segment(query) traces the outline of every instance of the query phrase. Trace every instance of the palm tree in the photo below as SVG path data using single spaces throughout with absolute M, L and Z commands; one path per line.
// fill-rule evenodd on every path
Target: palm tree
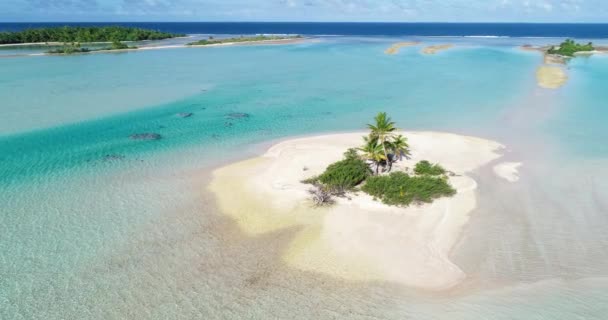
M 391 149 L 395 156 L 397 156 L 401 161 L 404 156 L 407 160 L 407 157 L 408 159 L 410 154 L 409 145 L 407 141 L 407 138 L 402 135 L 397 135 L 391 142 Z
M 385 154 L 384 149 L 379 143 L 378 145 L 378 140 L 373 138 L 367 137 L 363 137 L 365 142 L 364 146 L 358 149 L 363 152 L 363 156 L 367 159 L 373 161 L 376 166 L 375 172 L 377 176 L 378 175 L 380 163 L 388 159 Z
M 393 138 L 396 130 L 395 123 L 390 119 L 385 112 L 380 112 L 374 119 L 376 124 L 368 124 L 368 128 L 371 130 L 370 137 L 372 140 L 376 140 L 378 145 L 382 147 L 384 154 L 384 158 L 390 163 L 391 161 L 388 155 L 388 149 L 390 148 L 388 145 L 389 140 Z

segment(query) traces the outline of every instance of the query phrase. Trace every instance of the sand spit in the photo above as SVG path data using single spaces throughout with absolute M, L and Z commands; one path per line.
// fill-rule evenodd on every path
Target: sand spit
M 519 181 L 518 169 L 522 166 L 522 162 L 503 162 L 493 167 L 493 171 L 494 171 L 496 175 L 510 182 L 515 182 Z
M 292 267 L 355 281 L 387 281 L 430 290 L 440 290 L 454 286 L 465 278 L 465 274 L 449 260 L 449 254 L 476 204 L 476 181 L 465 174 L 500 157 L 498 151 L 504 147 L 495 142 L 477 138 L 437 132 L 405 132 L 412 148 L 412 159 L 396 162 L 394 170 L 406 170 L 422 159 L 440 163 L 457 175 L 448 179 L 458 192 L 454 197 L 441 199 L 431 204 L 401 208 L 387 206 L 360 192 L 338 200 L 334 206 L 320 209 L 312 207 L 307 191 L 311 186 L 303 184 L 301 180 L 320 174 L 331 163 L 341 159 L 344 150 L 361 144 L 363 133 L 339 134 L 290 140 L 276 144 L 260 157 L 232 164 L 215 171 L 209 189 L 216 195 L 220 209 L 234 219 L 243 232 L 255 236 L 283 229 L 298 232 L 282 255 L 285 262 Z
M 420 43 L 418 42 L 399 42 L 392 45 L 392 46 L 385 50 L 385 54 L 389 55 L 393 55 L 398 54 L 401 48 L 418 45 Z
M 231 46 L 263 45 L 283 45 L 303 42 L 311 39 L 309 38 L 299 38 L 297 39 L 289 39 L 267 40 L 243 42 L 231 42 L 214 44 L 204 45 L 187 45 L 185 44 L 169 45 L 141 46 L 143 47 L 114 50 L 102 50 L 78 53 L 70 54 L 73 55 L 98 54 L 119 53 L 154 50 L 188 48 L 214 47 Z M 37 56 L 43 56 L 47 55 L 54 56 L 64 56 L 64 54 L 35 53 L 33 54 L 19 54 L 0 56 L 0 58 L 5 57 L 14 57 Z
M 568 77 L 564 69 L 567 62 L 568 58 L 560 55 L 548 54 L 547 51 L 551 48 L 548 46 L 540 47 L 536 47 L 529 45 L 525 45 L 520 47 L 521 50 L 538 52 L 543 55 L 543 64 L 537 68 L 536 74 L 537 78 L 537 84 L 541 87 L 547 89 L 557 89 L 564 85 L 567 81 Z
M 234 42 L 228 42 L 212 44 L 202 45 L 191 45 L 187 47 L 203 47 L 224 46 L 232 46 L 239 45 L 237 46 L 255 45 L 259 45 L 263 44 L 267 45 L 280 44 L 286 44 L 299 43 L 308 40 L 307 38 L 292 38 L 288 39 L 284 39 L 262 40 L 256 41 Z
M 455 46 L 452 44 L 444 44 L 442 45 L 436 45 L 425 47 L 422 51 L 422 53 L 427 54 L 435 54 L 440 51 L 446 50 L 451 48 Z
M 561 55 L 549 54 L 546 52 L 552 47 L 550 46 L 544 46 L 540 47 L 529 45 L 522 45 L 524 46 L 520 46 L 520 49 L 524 51 L 529 51 L 541 53 L 543 56 L 543 62 L 546 64 L 552 64 L 565 65 L 567 61 L 566 62 L 567 58 Z
M 556 66 L 541 65 L 537 70 L 537 82 L 540 87 L 548 89 L 557 89 L 564 85 L 567 82 L 568 78 L 563 68 L 564 67 Z
M 567 58 L 564 57 L 564 56 L 548 54 L 545 53 L 543 59 L 544 63 L 547 64 L 565 65 L 567 62 Z

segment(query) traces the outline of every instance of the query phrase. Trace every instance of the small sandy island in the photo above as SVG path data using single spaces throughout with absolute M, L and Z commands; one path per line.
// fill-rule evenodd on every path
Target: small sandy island
M 446 50 L 451 48 L 455 45 L 451 44 L 444 44 L 440 45 L 436 45 L 425 47 L 422 51 L 422 53 L 427 54 L 435 54 L 440 51 Z
M 387 49 L 385 50 L 385 54 L 389 55 L 393 55 L 398 54 L 401 48 L 418 45 L 420 43 L 418 42 L 399 42 L 392 45 Z
M 537 82 L 540 87 L 548 89 L 557 89 L 564 85 L 567 82 L 568 78 L 563 68 L 559 66 L 553 66 L 543 65 L 538 68 L 536 73 L 537 77 Z
M 393 171 L 411 169 L 417 161 L 424 160 L 439 163 L 455 174 L 449 177 L 449 183 L 458 191 L 454 197 L 437 199 L 434 203 L 404 208 L 385 205 L 360 192 L 338 199 L 332 207 L 314 208 L 307 191 L 311 187 L 300 181 L 321 174 L 328 165 L 341 159 L 346 149 L 361 145 L 363 133 L 325 135 L 284 141 L 275 145 L 260 157 L 232 164 L 214 171 L 209 188 L 216 196 L 220 209 L 234 220 L 246 234 L 254 236 L 282 230 L 291 230 L 297 233 L 284 252 L 278 253 L 288 265 L 302 270 L 321 273 L 348 280 L 361 281 L 387 281 L 430 290 L 440 290 L 453 287 L 466 277 L 462 270 L 449 260 L 450 251 L 459 238 L 472 210 L 476 207 L 476 181 L 466 174 L 500 157 L 501 144 L 479 138 L 434 132 L 404 132 L 411 147 L 411 159 L 395 162 Z

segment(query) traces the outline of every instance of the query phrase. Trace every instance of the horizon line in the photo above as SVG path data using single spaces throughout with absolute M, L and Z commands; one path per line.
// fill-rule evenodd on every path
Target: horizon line
M 289 23 L 332 24 L 344 24 L 348 23 L 359 24 L 553 24 L 558 25 L 577 24 L 582 25 L 586 24 L 591 25 L 608 25 L 608 22 L 526 22 L 497 22 L 481 21 L 477 22 L 473 21 L 465 22 L 441 21 L 418 21 L 414 22 L 392 21 L 254 21 L 250 20 L 238 21 L 104 21 L 101 20 L 97 21 L 16 21 L 12 22 L 6 21 L 1 21 L 0 24 L 17 24 L 40 23 L 278 23 Z

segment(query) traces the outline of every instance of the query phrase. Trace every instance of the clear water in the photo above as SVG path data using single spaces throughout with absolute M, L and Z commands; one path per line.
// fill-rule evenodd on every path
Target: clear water
M 608 176 L 604 103 L 608 94 L 602 85 L 608 77 L 608 59 L 600 56 L 576 60 L 569 65 L 570 82 L 557 92 L 536 88 L 535 71 L 541 56 L 516 49 L 519 40 L 456 40 L 460 46 L 431 57 L 417 53 L 420 48 L 404 48 L 399 55 L 387 56 L 382 52 L 397 38 L 352 38 L 338 37 L 291 45 L 180 49 L 68 57 L 32 57 L 0 59 L 0 248 L 0 319 L 23 319 L 308 318 L 541 319 L 601 319 L 608 308 L 608 238 L 603 231 L 608 227 Z M 287 136 L 359 129 L 380 109 L 389 112 L 402 128 L 451 131 L 496 139 L 509 146 L 504 159 L 524 162 L 520 184 L 498 183 L 487 167 L 476 173 L 480 186 L 480 204 L 452 258 L 470 275 L 462 286 L 449 293 L 433 294 L 403 288 L 391 283 L 351 283 L 290 269 L 280 261 L 281 248 L 295 234 L 293 229 L 252 239 L 242 235 L 233 223 L 218 213 L 204 187 L 212 167 L 260 152 L 256 145 Z M 155 131 L 164 137 L 158 141 L 133 141 L 128 135 Z M 231 118 L 230 113 L 247 113 L 249 117 Z M 193 112 L 189 119 L 175 116 L 181 112 Z M 432 44 L 443 39 L 422 39 Z

